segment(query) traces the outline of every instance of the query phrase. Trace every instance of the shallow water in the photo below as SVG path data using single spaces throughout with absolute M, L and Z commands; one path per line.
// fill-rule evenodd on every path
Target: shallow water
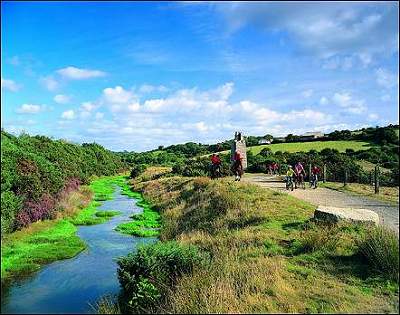
M 88 302 L 93 304 L 97 299 L 105 294 L 117 294 L 120 289 L 117 277 L 117 269 L 116 258 L 127 254 L 141 244 L 155 241 L 155 238 L 146 238 L 134 237 L 114 231 L 115 227 L 122 222 L 132 220 L 128 217 L 134 213 L 139 213 L 143 210 L 135 204 L 135 200 L 121 194 L 121 189 L 116 187 L 113 200 L 104 201 L 98 210 L 117 210 L 123 212 L 105 223 L 91 226 L 78 226 L 78 236 L 86 242 L 88 248 L 73 258 L 52 263 L 43 267 L 36 273 L 25 279 L 16 281 L 2 294 L 1 313 L 94 313 Z

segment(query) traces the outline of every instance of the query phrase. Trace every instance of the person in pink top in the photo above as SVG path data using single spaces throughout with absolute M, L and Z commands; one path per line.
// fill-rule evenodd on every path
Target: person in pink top
M 299 160 L 295 166 L 294 170 L 295 176 L 295 189 L 297 189 L 297 185 L 298 183 L 302 185 L 304 184 L 305 171 L 303 166 Z

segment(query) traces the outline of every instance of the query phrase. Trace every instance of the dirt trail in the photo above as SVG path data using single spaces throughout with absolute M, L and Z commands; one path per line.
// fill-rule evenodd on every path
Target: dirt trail
M 261 174 L 247 174 L 243 177 L 242 181 L 256 184 L 262 187 L 269 188 L 281 192 L 283 192 L 303 200 L 307 201 L 316 206 L 320 205 L 327 206 L 358 208 L 368 209 L 377 212 L 382 222 L 394 230 L 399 234 L 399 207 L 380 201 L 371 199 L 367 197 L 359 196 L 324 188 L 311 189 L 307 187 L 309 183 L 306 183 L 306 190 L 300 189 L 288 192 L 285 188 L 285 183 L 281 181 L 275 176 L 269 176 Z

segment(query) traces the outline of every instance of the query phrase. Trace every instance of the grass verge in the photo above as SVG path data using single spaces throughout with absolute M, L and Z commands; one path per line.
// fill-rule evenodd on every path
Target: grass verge
M 207 266 L 195 267 L 189 271 L 180 273 L 168 290 L 162 290 L 164 277 L 150 277 L 139 286 L 125 286 L 124 293 L 131 297 L 140 295 L 150 297 L 162 295 L 145 307 L 134 311 L 172 313 L 373 313 L 398 312 L 398 284 L 387 272 L 378 272 L 360 252 L 360 246 L 371 232 L 364 225 L 344 224 L 329 226 L 312 222 L 313 206 L 290 196 L 244 183 L 235 183 L 225 179 L 214 181 L 204 178 L 169 177 L 135 184 L 135 190 L 141 190 L 146 200 L 160 209 L 163 223 L 160 233 L 161 246 L 175 240 L 179 246 L 194 246 L 200 252 L 208 255 L 210 262 Z M 146 278 L 146 274 L 128 266 L 120 272 L 128 279 L 134 275 Z M 145 258 L 156 264 L 153 268 L 158 269 L 155 257 Z M 395 244 L 389 242 L 391 250 L 396 250 Z M 377 240 L 379 249 L 382 240 Z
M 367 197 L 371 199 L 387 202 L 393 205 L 399 205 L 399 187 L 380 187 L 380 194 L 375 194 L 374 188 L 372 185 L 353 183 L 349 183 L 345 186 L 343 186 L 343 183 L 329 182 L 324 183 L 319 183 L 319 187 L 324 187 L 330 189 L 353 194 Z

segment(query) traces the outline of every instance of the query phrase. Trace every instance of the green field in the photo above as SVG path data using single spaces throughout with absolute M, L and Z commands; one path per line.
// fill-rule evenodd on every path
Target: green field
M 320 151 L 326 148 L 336 149 L 340 152 L 345 152 L 346 149 L 352 149 L 356 151 L 366 150 L 372 147 L 371 143 L 366 142 L 362 141 L 316 141 L 312 142 L 285 143 L 283 143 L 256 146 L 248 148 L 248 151 L 250 151 L 254 154 L 258 154 L 263 148 L 269 147 L 274 152 L 280 151 L 285 152 L 306 152 L 312 150 Z

